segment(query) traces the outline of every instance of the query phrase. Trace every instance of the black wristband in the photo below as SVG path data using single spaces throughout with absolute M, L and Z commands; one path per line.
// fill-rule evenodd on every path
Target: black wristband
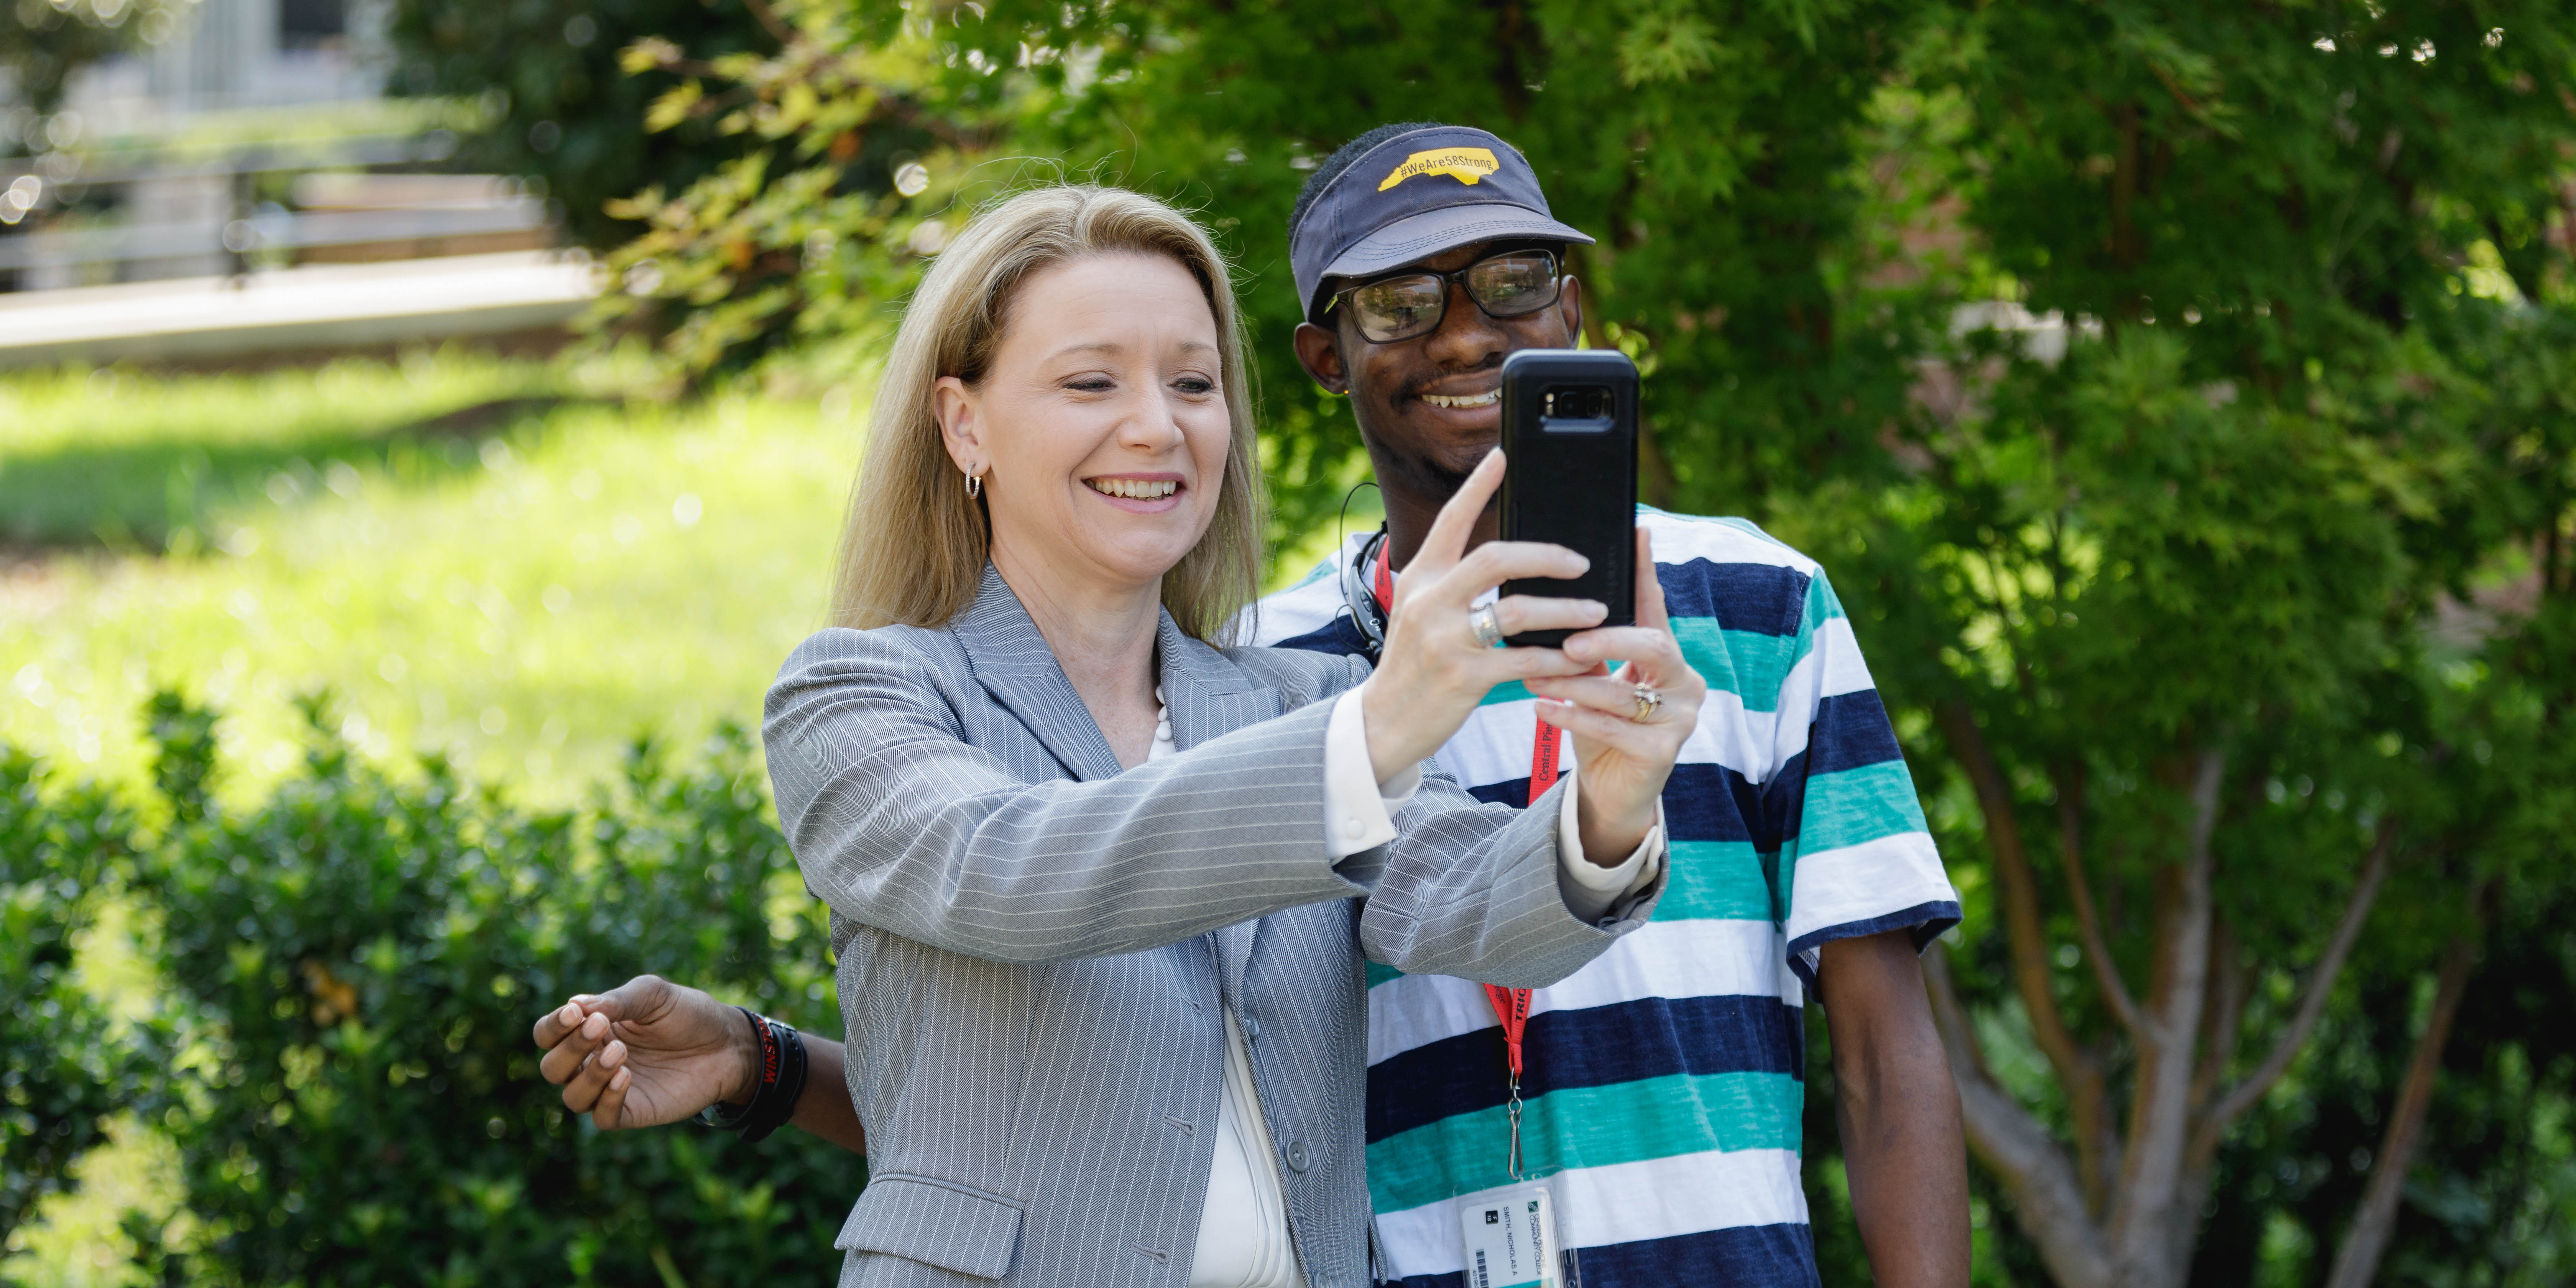
M 791 1118 L 806 1082 L 807 1059 L 800 1033 L 794 1028 L 739 1007 L 752 1027 L 761 1049 L 759 1076 L 751 1099 L 742 1106 L 718 1102 L 701 1112 L 700 1121 L 720 1129 L 735 1130 L 745 1142 L 759 1142 Z

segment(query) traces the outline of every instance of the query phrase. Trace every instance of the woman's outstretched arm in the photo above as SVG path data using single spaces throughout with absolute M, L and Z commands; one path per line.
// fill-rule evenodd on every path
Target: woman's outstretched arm
M 538 1067 L 548 1082 L 563 1086 L 564 1106 L 576 1114 L 589 1113 L 600 1130 L 653 1126 L 689 1118 L 714 1103 L 747 1103 L 758 1080 L 760 1056 L 756 1038 L 741 1011 L 698 990 L 644 974 L 604 994 L 576 996 L 535 1022 L 534 1043 L 545 1052 Z M 808 1078 L 788 1123 L 854 1153 L 865 1154 L 865 1137 L 843 1077 L 840 1044 L 804 1033 Z
M 1024 770 L 966 741 L 957 705 L 985 700 L 959 644 L 943 635 L 828 630 L 800 646 L 769 693 L 764 734 L 779 816 L 809 890 L 844 918 L 948 951 L 1020 965 L 1142 951 L 1289 907 L 1365 893 L 1340 872 L 1326 832 L 1325 757 L 1329 701 L 1235 731 L 1171 757 L 1087 781 L 1027 781 Z M 1076 705 L 1067 720 L 1089 721 Z

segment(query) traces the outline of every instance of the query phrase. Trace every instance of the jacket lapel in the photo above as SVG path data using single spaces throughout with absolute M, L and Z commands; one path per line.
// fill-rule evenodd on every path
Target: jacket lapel
M 1209 740 L 1282 714 L 1279 692 L 1255 680 L 1215 648 L 1182 632 L 1167 610 L 1160 615 L 1157 650 L 1160 667 L 1159 685 L 1171 719 L 1175 749 L 1184 751 Z
M 1012 711 L 1060 763 L 1082 782 L 1113 777 L 1121 771 L 1114 753 L 1041 634 L 999 572 L 988 563 L 976 602 L 947 628 L 961 641 L 980 684 L 1001 704 Z

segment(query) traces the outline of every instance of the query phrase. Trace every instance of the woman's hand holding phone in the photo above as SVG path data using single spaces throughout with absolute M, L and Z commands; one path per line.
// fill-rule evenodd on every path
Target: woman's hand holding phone
M 1466 551 L 1476 520 L 1502 483 L 1505 461 L 1499 449 L 1486 457 L 1443 509 L 1414 559 L 1397 577 L 1388 634 L 1378 667 L 1361 691 L 1372 767 L 1382 783 L 1446 744 L 1493 686 L 1517 679 L 1544 696 L 1541 717 L 1574 733 L 1582 777 L 1577 819 L 1587 855 L 1607 867 L 1622 861 L 1652 828 L 1656 798 L 1696 715 L 1704 685 L 1682 660 L 1651 576 L 1639 576 L 1639 626 L 1592 630 L 1607 614 L 1598 601 L 1513 595 L 1495 601 L 1496 623 L 1503 636 L 1544 629 L 1577 629 L 1562 648 L 1494 648 L 1479 639 L 1469 614 L 1475 601 L 1510 579 L 1578 577 L 1589 564 L 1581 554 L 1554 544 L 1494 541 Z M 1604 659 L 1625 658 L 1664 695 L 1664 705 L 1650 724 L 1630 721 L 1637 706 L 1633 682 L 1607 676 Z
M 1707 692 L 1705 680 L 1686 662 L 1672 631 L 1646 531 L 1636 532 L 1635 625 L 1590 630 L 1568 638 L 1561 649 L 1570 660 L 1588 665 L 1582 675 L 1551 674 L 1530 679 L 1526 686 L 1539 697 L 1537 717 L 1570 733 L 1580 774 L 1578 821 L 1587 857 L 1608 865 L 1623 860 L 1654 824 L 1656 804 L 1684 743 L 1694 729 Z M 1649 718 L 1638 720 L 1640 685 L 1658 697 Z M 1612 659 L 1625 662 L 1614 676 L 1607 667 Z

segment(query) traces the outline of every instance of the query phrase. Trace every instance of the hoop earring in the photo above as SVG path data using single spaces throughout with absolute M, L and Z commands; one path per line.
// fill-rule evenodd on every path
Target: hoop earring
M 980 474 L 968 473 L 965 478 L 965 489 L 970 499 L 979 498 L 982 488 Z

